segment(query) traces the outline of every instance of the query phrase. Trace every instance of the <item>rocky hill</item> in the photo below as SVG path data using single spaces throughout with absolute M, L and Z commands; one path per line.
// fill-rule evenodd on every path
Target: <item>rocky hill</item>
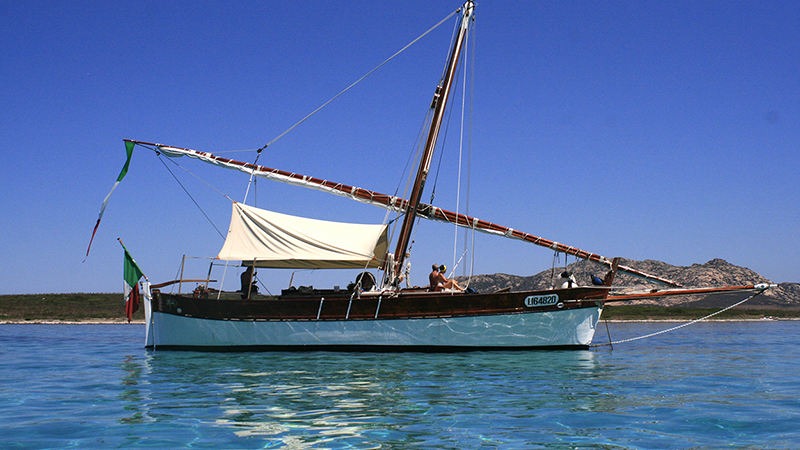
M 675 281 L 687 287 L 704 287 L 746 285 L 771 282 L 748 268 L 733 265 L 721 259 L 715 259 L 703 264 L 694 264 L 690 266 L 674 266 L 663 262 L 650 260 L 640 261 L 623 259 L 620 264 L 648 273 Z M 469 286 L 481 292 L 489 292 L 510 287 L 514 291 L 544 289 L 551 287 L 554 281 L 565 268 L 562 266 L 527 277 L 504 274 L 482 275 L 473 276 L 469 281 Z M 743 306 L 800 309 L 800 283 L 780 283 L 777 288 L 773 288 L 749 301 Z M 636 304 L 651 304 L 665 306 L 719 307 L 728 305 L 746 297 L 741 293 L 705 296 L 679 297 L 637 301 Z M 608 269 L 604 266 L 588 261 L 581 261 L 569 265 L 567 269 L 574 274 L 580 285 L 591 285 L 591 274 L 602 278 Z M 626 274 L 618 273 L 612 285 L 617 288 L 628 287 L 656 287 L 656 285 Z M 455 277 L 462 285 L 467 281 L 467 277 Z

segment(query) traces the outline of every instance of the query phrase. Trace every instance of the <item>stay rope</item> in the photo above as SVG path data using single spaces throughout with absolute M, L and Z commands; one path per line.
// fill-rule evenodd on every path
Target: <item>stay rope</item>
M 460 123 L 459 146 L 457 172 L 458 174 L 456 192 L 456 207 L 455 212 L 458 213 L 460 207 L 462 174 L 463 150 L 464 152 L 465 106 L 467 89 L 462 89 L 460 119 Z M 455 269 L 468 250 L 468 248 L 464 248 L 464 252 L 457 262 L 455 258 L 457 254 L 458 246 L 458 237 L 459 229 L 456 225 L 454 229 L 453 256 L 453 269 L 451 274 L 455 274 Z M 465 50 L 464 53 L 464 66 L 467 67 L 468 59 L 468 53 L 467 49 L 471 43 L 469 41 L 469 34 L 466 34 L 464 41 Z M 463 86 L 467 86 L 467 70 L 463 70 Z
M 200 211 L 212 226 L 224 240 L 225 236 L 214 223 L 199 204 L 190 193 L 173 172 L 167 165 L 161 157 L 160 152 L 156 151 L 159 159 L 164 166 Z M 207 185 L 218 192 L 229 200 L 234 201 L 226 195 L 187 170 L 173 161 L 171 161 L 179 167 L 186 171 L 190 174 L 194 176 Z
M 259 153 L 301 124 L 322 109 L 342 95 L 370 75 L 386 64 L 428 34 L 447 21 L 461 9 L 454 11 L 446 17 L 412 41 L 374 68 L 340 92 L 296 123 L 262 147 L 257 150 Z
M 612 342 L 609 338 L 609 342 L 600 344 L 593 344 L 589 347 L 613 346 L 615 344 L 625 343 L 639 340 L 652 337 L 676 330 L 702 321 L 738 306 L 746 302 L 759 295 L 768 289 L 768 287 L 762 289 L 748 297 L 732 305 L 708 315 L 698 319 L 664 330 L 642 336 L 616 341 Z

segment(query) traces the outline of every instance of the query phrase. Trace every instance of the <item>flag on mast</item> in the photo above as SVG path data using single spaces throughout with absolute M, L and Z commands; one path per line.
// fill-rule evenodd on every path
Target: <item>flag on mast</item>
M 127 250 L 122 242 L 118 239 L 124 250 L 124 271 L 123 269 L 124 281 L 125 309 L 129 324 L 134 313 L 138 310 L 140 301 L 139 285 L 139 281 L 144 275 L 143 273 Z
M 85 258 L 88 257 L 92 242 L 101 220 L 111 195 L 127 173 L 130 162 L 131 161 L 132 153 L 135 143 L 129 141 L 125 141 L 127 157 L 126 161 L 115 183 L 110 191 L 105 198 L 102 204 L 97 221 L 92 234 Z

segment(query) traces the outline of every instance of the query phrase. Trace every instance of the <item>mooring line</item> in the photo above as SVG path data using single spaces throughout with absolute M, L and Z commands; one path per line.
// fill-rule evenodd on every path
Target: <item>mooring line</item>
M 748 301 L 767 290 L 770 286 L 768 286 L 739 302 L 713 313 L 698 319 L 664 330 L 646 335 L 613 342 L 609 339 L 609 342 L 600 344 L 593 344 L 589 347 L 612 346 L 615 344 L 625 343 L 647 338 L 670 332 L 707 319 L 740 305 Z

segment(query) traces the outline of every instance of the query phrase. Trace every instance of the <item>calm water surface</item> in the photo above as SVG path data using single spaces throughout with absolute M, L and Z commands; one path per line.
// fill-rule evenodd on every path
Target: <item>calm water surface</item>
M 142 348 L 143 325 L 0 325 L 0 449 L 31 448 L 410 448 L 699 449 L 712 448 L 781 449 L 800 448 L 800 342 L 800 322 L 763 322 L 701 323 L 649 339 L 586 351 L 542 352 L 482 352 L 458 354 L 214 353 L 147 351 Z M 647 323 L 611 323 L 611 338 L 618 340 L 662 330 L 670 325 Z M 595 341 L 606 342 L 606 330 L 602 325 Z

